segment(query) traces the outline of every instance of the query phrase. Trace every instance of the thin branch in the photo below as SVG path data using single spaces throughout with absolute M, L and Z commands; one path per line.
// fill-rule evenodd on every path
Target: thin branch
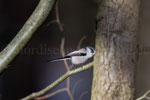
M 67 92 L 71 100 L 73 100 L 73 97 L 71 93 L 69 87 L 70 89 L 70 77 L 68 77 L 67 80 L 67 85 L 66 89 L 67 87 Z M 61 46 L 60 47 L 62 56 L 64 57 L 65 55 L 64 47 L 65 43 L 65 39 L 63 38 L 62 37 Z M 69 66 L 66 60 L 64 60 L 64 63 L 67 70 L 68 73 L 70 70 Z
M 61 53 L 63 57 L 65 56 L 64 47 L 65 42 L 65 38 L 62 38 L 61 42 L 61 46 L 60 47 Z M 66 66 L 67 71 L 70 71 L 69 66 L 66 60 L 64 60 L 65 68 Z
M 68 77 L 74 74 L 81 72 L 90 68 L 93 66 L 93 62 L 92 62 L 88 64 L 78 68 L 65 73 L 64 75 L 63 75 L 54 82 L 42 90 L 38 92 L 33 93 L 29 95 L 24 98 L 20 99 L 23 100 L 29 100 L 42 95 L 44 94 L 55 87 L 56 86 L 63 81 Z
M 2 52 L 0 52 L 0 74 L 5 68 L 6 70 L 7 66 L 14 58 L 22 49 L 27 43 L 29 41 L 33 34 L 37 29 L 43 22 L 46 18 L 51 10 L 54 4 L 55 0 L 40 0 L 39 4 L 38 5 L 30 17 L 26 22 L 22 28 L 17 34 L 11 42 L 6 46 Z
M 150 97 L 144 97 L 148 100 L 150 100 Z
M 137 100 L 141 100 L 148 97 L 147 96 L 149 93 L 150 95 L 150 90 L 148 90 L 144 95 L 136 99 Z
M 80 96 L 79 99 L 80 100 L 82 100 L 82 98 L 86 93 L 87 95 L 88 91 L 83 92 Z
M 55 20 L 53 20 L 46 25 L 48 26 L 50 24 L 57 23 L 57 21 Z
M 70 100 L 74 100 L 70 90 L 71 89 L 67 88 L 67 92 L 70 98 Z
M 78 80 L 73 87 L 72 92 L 73 96 L 75 92 L 75 90 L 77 86 L 81 81 L 82 80 Z
M 58 0 L 57 0 L 55 8 L 56 12 L 56 20 L 60 30 L 63 31 L 63 26 L 60 21 L 59 13 L 58 8 Z
M 80 40 L 78 44 L 77 49 L 80 49 L 82 43 L 86 38 L 86 36 L 83 36 Z
M 35 98 L 35 100 L 41 100 L 46 99 L 57 94 L 61 92 L 67 91 L 67 88 L 64 88 L 60 89 L 50 94 L 40 97 Z
M 55 14 L 56 18 L 57 19 L 53 20 L 46 25 L 49 25 L 55 23 L 59 26 L 60 31 L 62 31 L 63 33 L 64 28 L 63 30 L 63 25 L 60 21 L 59 13 L 58 8 L 58 0 L 57 1 L 55 7 Z
M 74 66 L 73 64 L 69 66 L 70 71 Z

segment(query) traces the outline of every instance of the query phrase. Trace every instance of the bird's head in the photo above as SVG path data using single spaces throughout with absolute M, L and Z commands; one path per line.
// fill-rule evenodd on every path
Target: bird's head
M 87 48 L 86 46 L 87 54 L 88 58 L 92 58 L 90 57 L 94 56 L 95 52 L 94 48 L 90 46 L 88 46 Z

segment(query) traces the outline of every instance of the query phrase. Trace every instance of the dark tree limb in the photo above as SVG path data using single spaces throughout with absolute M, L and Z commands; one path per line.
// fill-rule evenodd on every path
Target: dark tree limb
M 22 28 L 17 34 L 11 42 L 5 47 L 3 51 L 0 52 L 0 73 L 5 69 L 9 66 L 8 65 L 14 58 L 22 49 L 27 43 L 29 41 L 33 34 L 46 18 L 51 10 L 54 4 L 55 0 L 40 0 L 39 4 L 38 5 L 30 17 L 26 22 Z

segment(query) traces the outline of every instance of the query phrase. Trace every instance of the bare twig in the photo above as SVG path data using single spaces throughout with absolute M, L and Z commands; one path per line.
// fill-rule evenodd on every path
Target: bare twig
M 150 97 L 144 97 L 148 100 L 150 100 Z
M 6 46 L 2 52 L 0 52 L 0 74 L 6 67 L 7 69 L 7 66 L 14 58 L 22 49 L 27 43 L 29 41 L 33 34 L 46 18 L 51 10 L 55 1 L 56 0 L 40 0 L 39 4 L 38 5 L 30 17 L 19 32 L 17 34 L 11 42 Z
M 146 95 L 150 94 L 150 90 L 148 90 L 144 95 L 136 99 L 137 100 L 143 100 L 145 98 L 148 100 L 150 100 L 148 96 Z
M 88 91 L 83 92 L 80 96 L 79 99 L 80 100 L 82 100 L 82 98 L 86 93 L 87 95 Z
M 53 20 L 46 25 L 49 25 L 55 23 L 59 26 L 60 31 L 64 32 L 63 31 L 63 24 L 61 24 L 59 15 L 58 6 L 58 0 L 57 1 L 55 7 L 55 14 L 56 18 L 57 19 Z
M 65 40 L 63 37 L 61 41 L 61 46 L 60 47 L 61 53 L 64 58 L 65 55 L 64 48 Z M 67 71 L 70 71 L 69 66 L 66 60 L 64 60 L 65 68 L 66 66 Z
M 77 49 L 80 49 L 82 43 L 86 38 L 86 36 L 83 36 L 80 40 L 78 44 Z
M 33 93 L 29 95 L 24 98 L 20 99 L 23 100 L 29 100 L 42 95 L 44 94 L 55 87 L 56 86 L 63 81 L 68 77 L 74 74 L 81 72 L 90 68 L 93 66 L 93 62 L 88 64 L 78 68 L 65 73 L 64 75 L 63 75 L 54 82 L 42 90 L 38 92 Z
M 66 89 L 67 87 L 67 92 L 71 100 L 73 100 L 73 97 L 71 93 L 69 87 L 70 89 L 70 77 L 68 77 L 67 80 L 67 85 Z M 61 48 L 61 53 L 64 58 L 65 55 L 64 47 L 65 41 L 65 40 L 66 39 L 62 38 L 61 45 L 60 50 Z M 68 73 L 70 70 L 69 66 L 66 60 L 64 60 L 64 63 L 67 70 Z
M 67 88 L 67 92 L 70 98 L 70 100 L 74 100 L 74 99 L 69 88 Z
M 72 92 L 73 96 L 75 92 L 75 90 L 77 86 L 81 81 L 82 80 L 78 80 L 73 87 Z
M 59 13 L 58 8 L 58 0 L 57 0 L 55 9 L 56 11 L 56 20 L 60 30 L 63 31 L 63 26 L 60 21 Z
M 50 94 L 40 97 L 35 98 L 35 100 L 42 100 L 48 98 L 57 94 L 58 93 L 62 92 L 67 91 L 67 88 L 63 88 L 61 89 L 60 89 Z

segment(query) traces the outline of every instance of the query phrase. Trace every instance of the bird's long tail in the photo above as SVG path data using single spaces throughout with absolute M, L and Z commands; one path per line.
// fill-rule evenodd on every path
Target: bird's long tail
M 71 59 L 71 56 L 67 56 L 65 57 L 59 58 L 48 60 L 46 61 L 48 62 L 52 62 L 65 60 Z

